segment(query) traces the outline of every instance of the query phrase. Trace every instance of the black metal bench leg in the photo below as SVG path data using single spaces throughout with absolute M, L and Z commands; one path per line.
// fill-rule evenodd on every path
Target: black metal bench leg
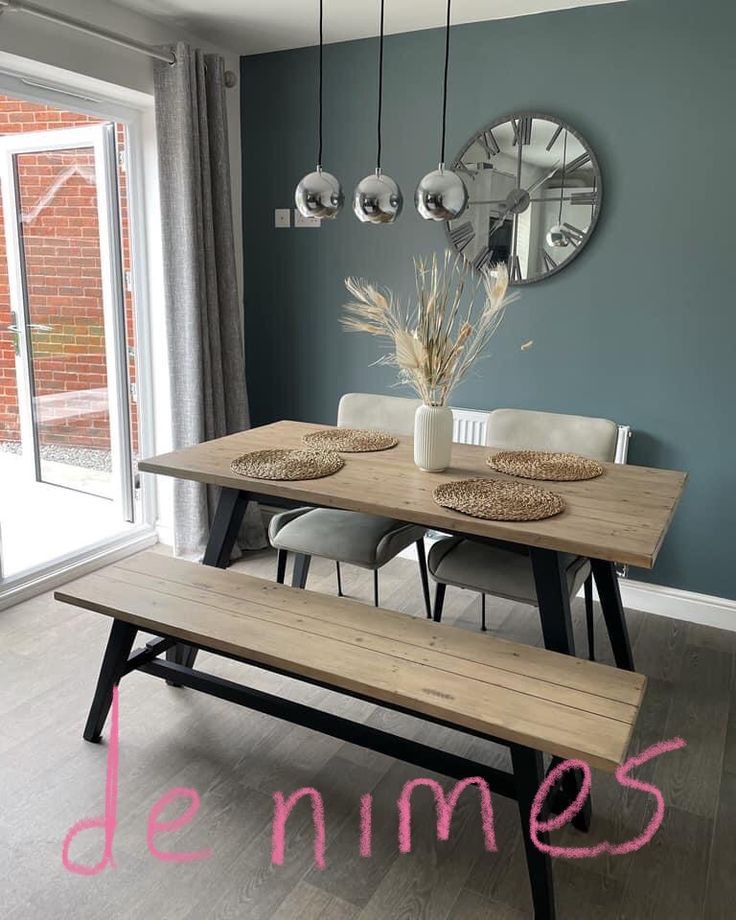
M 548 812 L 552 815 L 559 815 L 575 800 L 583 778 L 581 771 L 571 770 L 564 773 L 563 777 L 555 786 L 548 796 L 546 804 Z M 572 819 L 570 823 L 576 830 L 587 833 L 590 829 L 592 818 L 592 802 L 590 794 L 580 810 Z M 553 757 L 547 772 L 549 773 L 562 762 L 562 758 Z
M 379 608 L 379 570 L 375 569 L 373 573 L 374 591 L 374 606 Z
M 96 688 L 83 735 L 85 740 L 94 743 L 99 742 L 112 702 L 113 689 L 122 677 L 137 634 L 137 628 L 125 622 L 114 619 L 106 647 Z
M 602 610 L 617 667 L 624 670 L 635 671 L 633 656 L 620 593 L 618 579 L 614 564 L 601 560 L 592 559 L 591 563 Z
M 552 868 L 550 856 L 540 851 L 535 845 L 530 836 L 530 817 L 533 800 L 545 776 L 542 754 L 529 748 L 513 745 L 510 748 L 526 858 L 531 887 L 534 910 L 534 920 L 555 920 L 556 914 Z M 538 837 L 541 842 L 548 843 L 548 834 L 539 832 Z
M 487 631 L 486 616 L 486 597 L 485 593 L 481 593 L 481 631 Z
M 593 598 L 593 582 L 591 573 L 584 583 L 584 591 L 588 653 L 589 660 L 595 661 L 595 628 Z
M 433 617 L 435 622 L 441 622 L 447 585 L 439 582 L 436 585 L 435 601 Z
M 425 606 L 425 610 L 427 619 L 432 619 L 432 614 L 428 574 L 424 540 L 420 539 L 416 543 L 421 582 Z
M 575 655 L 574 638 L 568 584 L 560 554 L 553 550 L 531 547 L 530 552 L 545 648 L 562 654 Z M 569 802 L 575 799 L 579 785 L 579 780 L 573 773 L 565 778 L 561 796 L 569 796 Z M 589 824 L 591 815 L 588 807 L 587 820 Z
M 292 577 L 292 586 L 301 589 L 305 589 L 308 577 L 311 560 L 311 556 L 299 553 L 295 555 L 293 572 Z

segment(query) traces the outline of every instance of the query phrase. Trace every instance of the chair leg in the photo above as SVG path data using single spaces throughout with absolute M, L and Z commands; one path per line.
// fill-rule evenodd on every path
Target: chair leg
M 344 596 L 343 592 L 341 574 L 341 569 L 340 564 L 337 560 L 335 564 L 336 568 L 337 588 L 337 593 L 340 598 Z
M 441 622 L 445 596 L 447 586 L 443 583 L 437 582 L 436 588 L 434 610 L 433 618 L 436 623 Z
M 277 581 L 280 585 L 285 583 L 286 568 L 287 564 L 288 554 L 287 550 L 279 549 L 277 552 Z
M 481 593 L 481 623 L 482 621 L 481 629 L 483 632 L 487 631 L 486 618 L 486 595 L 483 593 Z
M 374 606 L 379 608 L 379 570 L 375 568 L 374 573 Z
M 584 589 L 588 652 L 589 660 L 595 661 L 595 628 L 593 598 L 593 589 L 592 574 L 584 581 Z
M 301 589 L 305 589 L 306 585 L 312 556 L 298 553 L 295 556 L 292 578 L 292 586 Z
M 432 615 L 430 593 L 426 557 L 424 542 L 423 538 L 416 542 L 416 546 L 425 607 L 426 615 L 427 619 L 432 619 Z

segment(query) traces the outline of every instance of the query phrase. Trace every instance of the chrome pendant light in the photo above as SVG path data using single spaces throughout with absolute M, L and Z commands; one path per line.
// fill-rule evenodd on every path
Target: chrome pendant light
M 450 38 L 451 12 L 451 0 L 447 0 L 447 11 L 445 45 L 445 57 L 443 91 L 443 103 L 441 149 L 440 163 L 438 169 L 424 176 L 415 191 L 415 204 L 420 216 L 425 219 L 437 221 L 448 221 L 456 219 L 465 211 L 468 201 L 467 188 L 459 175 L 445 167 L 445 156 Z
M 316 171 L 305 176 L 298 185 L 295 192 L 295 202 L 298 210 L 304 217 L 334 219 L 339 214 L 344 202 L 344 195 L 339 180 L 332 174 L 323 170 L 322 165 L 323 139 L 323 0 L 319 1 L 319 101 L 318 154 Z
M 353 211 L 360 221 L 373 224 L 384 224 L 393 223 L 400 215 L 403 205 L 403 196 L 397 183 L 390 177 L 384 174 L 381 167 L 382 143 L 383 66 L 384 32 L 384 16 L 385 0 L 381 0 L 380 13 L 379 64 L 377 148 L 376 172 L 364 178 L 356 187 L 353 199 Z

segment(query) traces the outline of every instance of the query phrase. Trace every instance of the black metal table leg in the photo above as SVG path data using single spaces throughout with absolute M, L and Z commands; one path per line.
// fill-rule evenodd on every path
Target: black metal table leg
M 125 622 L 114 619 L 103 659 L 97 685 L 83 734 L 85 740 L 95 743 L 100 741 L 102 731 L 112 703 L 113 690 L 123 675 L 137 634 L 137 628 Z
M 226 569 L 229 564 L 231 555 L 248 503 L 248 493 L 243 491 L 229 488 L 222 488 L 220 494 L 214 520 L 211 527 L 208 541 L 203 560 L 203 564 Z
M 204 565 L 222 568 L 228 568 L 233 547 L 237 538 L 248 503 L 248 492 L 222 487 L 203 559 Z M 166 652 L 166 660 L 189 667 L 193 667 L 197 656 L 197 647 L 177 644 Z
M 545 647 L 550 650 L 574 656 L 575 652 L 568 584 L 559 553 L 553 550 L 531 547 L 530 552 Z
M 591 559 L 591 564 L 603 615 L 605 621 L 617 667 L 624 670 L 635 671 L 633 656 L 620 593 L 618 579 L 614 564 L 603 560 Z
M 531 839 L 530 830 L 530 817 L 533 800 L 545 776 L 542 754 L 529 748 L 513 745 L 510 748 L 525 851 L 534 907 L 534 920 L 555 920 L 556 914 L 551 860 L 549 855 L 540 851 Z M 548 843 L 548 834 L 541 832 L 537 835 L 541 842 Z

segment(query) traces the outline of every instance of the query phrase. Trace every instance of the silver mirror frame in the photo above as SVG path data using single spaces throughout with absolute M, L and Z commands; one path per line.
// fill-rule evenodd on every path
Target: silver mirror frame
M 473 134 L 466 142 L 452 161 L 451 170 L 458 171 L 458 165 L 465 154 L 483 133 L 515 119 L 528 118 L 548 121 L 558 125 L 576 139 L 590 156 L 591 165 L 596 178 L 597 202 L 589 227 L 582 244 L 576 248 L 564 262 L 547 272 L 534 278 L 510 281 L 510 286 L 522 287 L 541 282 L 558 274 L 572 264 L 588 244 L 598 224 L 604 192 L 604 186 L 600 164 L 594 150 L 584 136 L 567 122 L 557 116 L 533 110 L 521 110 L 507 113 L 495 119 Z M 450 250 L 457 251 L 452 240 L 450 222 L 445 224 L 445 230 Z M 465 261 L 474 269 L 471 261 L 466 258 Z

